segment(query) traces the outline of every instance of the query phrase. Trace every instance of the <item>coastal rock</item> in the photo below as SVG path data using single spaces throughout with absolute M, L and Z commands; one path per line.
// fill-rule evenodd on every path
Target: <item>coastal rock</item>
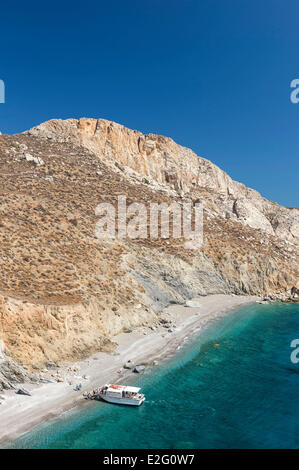
M 130 327 L 126 328 L 124 328 L 123 332 L 126 333 L 130 333 L 134 330 Z
M 137 365 L 133 370 L 134 373 L 140 373 L 144 371 L 145 370 L 145 366 L 143 365 Z
M 15 389 L 15 384 L 21 384 L 26 382 L 35 383 L 39 383 L 39 377 L 31 373 L 20 365 L 11 360 L 6 360 L 0 361 L 0 391 L 4 390 Z
M 50 383 L 54 383 L 54 380 L 46 378 L 39 378 L 38 383 L 44 383 L 42 384 Z
M 134 363 L 129 360 L 129 361 L 126 362 L 123 367 L 126 369 L 133 369 L 134 367 Z
M 293 286 L 291 290 L 291 296 L 295 297 L 297 298 L 299 294 L 299 283 L 297 286 Z
M 271 301 L 272 302 L 278 301 L 283 302 L 295 302 L 299 301 L 299 292 L 297 287 L 292 287 L 292 288 L 284 292 L 279 291 L 277 292 L 273 292 L 267 293 L 263 299 L 263 302 Z
M 31 393 L 27 390 L 24 388 L 19 388 L 16 392 L 16 394 L 22 395 L 31 396 Z

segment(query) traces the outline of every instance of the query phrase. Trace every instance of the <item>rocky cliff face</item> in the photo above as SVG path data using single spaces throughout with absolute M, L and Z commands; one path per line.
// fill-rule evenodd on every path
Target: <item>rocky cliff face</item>
M 170 138 L 151 134 L 145 135 L 116 123 L 101 119 L 52 120 L 42 124 L 30 130 L 28 134 L 60 142 L 73 142 L 86 148 L 105 161 L 115 161 L 134 171 L 150 180 L 165 185 L 183 195 L 188 194 L 197 188 L 202 187 L 212 192 L 219 197 L 215 209 L 218 214 L 234 218 L 247 225 L 296 244 L 299 244 L 299 210 L 286 208 L 262 198 L 258 192 L 238 182 L 234 181 L 223 171 L 211 162 L 197 155 L 190 149 L 178 145 Z
M 12 371 L 19 367 L 38 370 L 46 362 L 56 362 L 84 357 L 98 350 L 113 350 L 112 336 L 120 331 L 155 321 L 161 310 L 171 302 L 182 302 L 191 297 L 213 293 L 264 294 L 290 291 L 298 282 L 298 244 L 299 210 L 285 208 L 264 199 L 256 192 L 233 180 L 216 166 L 166 137 L 142 134 L 106 120 L 81 119 L 77 120 L 52 120 L 17 136 L 0 135 L 0 255 L 1 265 L 0 288 L 0 371 L 6 371 L 2 381 L 7 387 L 7 363 L 13 364 Z M 119 195 L 126 195 L 128 202 L 167 203 L 201 200 L 204 205 L 204 242 L 201 250 L 186 249 L 181 238 L 99 240 L 95 235 L 96 216 L 95 209 L 100 202 L 116 203 Z

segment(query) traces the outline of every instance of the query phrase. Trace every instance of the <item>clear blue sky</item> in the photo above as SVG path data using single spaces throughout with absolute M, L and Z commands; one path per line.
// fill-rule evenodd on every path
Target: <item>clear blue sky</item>
M 292 104 L 290 100 L 290 81 L 299 77 L 299 2 L 294 0 L 162 0 L 58 1 L 1 2 L 0 55 L 0 78 L 6 83 L 6 104 L 0 104 L 0 130 L 4 133 L 17 133 L 51 118 L 103 117 L 147 133 L 151 132 L 166 135 L 216 163 L 234 178 L 260 191 L 265 197 L 288 206 L 299 206 L 298 195 L 299 104 Z

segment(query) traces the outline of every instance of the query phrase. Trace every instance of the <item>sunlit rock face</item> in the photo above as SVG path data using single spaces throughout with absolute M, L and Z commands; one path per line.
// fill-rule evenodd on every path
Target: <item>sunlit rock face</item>
M 95 119 L 83 118 L 79 120 L 70 119 L 66 120 L 52 120 L 44 123 L 27 132 L 31 135 L 51 139 L 61 142 L 69 142 L 86 147 L 104 161 L 112 159 L 148 179 L 164 185 L 185 195 L 200 187 L 211 191 L 221 198 L 221 202 L 218 206 L 218 211 L 231 213 L 237 216 L 239 221 L 253 228 L 259 228 L 269 234 L 276 235 L 293 243 L 299 244 L 299 210 L 285 208 L 263 198 L 257 191 L 253 190 L 238 182 L 233 181 L 227 174 L 207 159 L 197 156 L 192 150 L 177 144 L 170 138 L 152 134 L 144 135 L 137 131 L 129 129 L 119 124 L 102 119 Z

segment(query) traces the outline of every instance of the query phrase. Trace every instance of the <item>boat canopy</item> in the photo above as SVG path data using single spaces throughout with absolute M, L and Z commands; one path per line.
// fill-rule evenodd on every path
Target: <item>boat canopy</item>
M 107 390 L 107 392 L 123 392 L 123 391 L 131 393 L 137 393 L 141 390 L 140 389 L 139 387 L 135 387 L 122 385 L 117 385 L 109 384 Z
M 141 388 L 137 387 L 126 386 L 125 389 L 126 392 L 137 393 L 139 392 Z

